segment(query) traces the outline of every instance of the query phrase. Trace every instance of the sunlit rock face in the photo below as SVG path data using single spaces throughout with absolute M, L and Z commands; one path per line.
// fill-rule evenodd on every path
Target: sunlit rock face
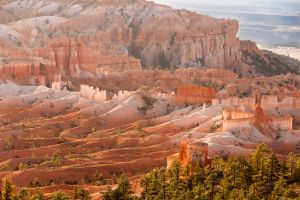
M 19 77 L 17 82 L 22 82 L 51 85 L 51 81 L 57 81 L 57 77 L 74 76 L 82 75 L 82 72 L 88 72 L 89 76 L 98 73 L 102 74 L 140 70 L 144 68 L 158 68 L 169 69 L 189 67 L 217 68 L 222 70 L 227 69 L 234 70 L 236 74 L 254 76 L 258 74 L 277 74 L 291 72 L 299 72 L 297 63 L 285 58 L 279 58 L 283 63 L 284 69 L 274 63 L 274 56 L 267 52 L 263 52 L 256 47 L 255 43 L 248 41 L 240 41 L 237 36 L 239 26 L 237 20 L 218 19 L 184 10 L 175 10 L 170 7 L 143 0 L 132 1 L 128 0 L 120 1 L 99 1 L 95 2 L 85 1 L 80 2 L 73 0 L 55 2 L 48 0 L 37 1 L 19 0 L 1 2 L 1 13 L 7 13 L 2 15 L 0 30 L 0 65 L 3 71 L 12 71 L 20 67 L 15 64 L 41 66 L 41 70 L 47 73 L 38 74 L 26 72 L 31 78 L 20 78 L 19 74 L 5 73 L 11 80 Z M 16 59 L 10 59 L 13 52 L 22 50 L 28 56 Z M 9 65 L 12 69 L 4 70 Z M 25 17 L 19 13 L 26 13 Z M 223 74 L 228 77 L 233 75 Z
M 208 144 L 205 143 L 200 141 L 190 139 L 186 139 L 180 143 L 179 152 L 172 155 L 168 156 L 167 161 L 167 168 L 169 168 L 172 166 L 173 162 L 177 160 L 183 168 L 184 167 L 189 166 L 192 168 L 191 169 L 199 167 L 204 167 L 212 161 L 208 158 Z
M 36 49 L 35 52 L 36 55 L 45 59 L 46 59 L 55 64 L 55 66 L 58 71 L 67 73 L 71 75 L 80 73 L 80 70 L 87 71 L 92 73 L 96 73 L 96 64 L 95 57 L 94 53 L 92 49 L 84 46 L 81 42 L 76 41 L 70 38 L 64 38 L 52 41 L 47 48 Z
M 176 88 L 174 97 L 176 106 L 177 105 L 200 105 L 207 103 L 211 103 L 212 99 L 215 98 L 216 94 L 215 90 L 212 88 L 208 87 L 204 87 L 189 85 L 181 85 Z
M 55 63 L 56 68 L 63 68 L 68 73 L 78 73 L 79 69 L 91 72 L 96 72 L 95 65 L 106 67 L 99 71 L 106 72 L 126 70 L 140 70 L 141 66 L 148 67 L 160 66 L 164 68 L 195 66 L 201 66 L 225 68 L 238 68 L 241 63 L 241 56 L 240 43 L 236 36 L 238 29 L 238 22 L 234 20 L 219 20 L 206 16 L 182 10 L 175 10 L 170 7 L 141 0 L 135 1 L 126 0 L 116 3 L 115 1 L 81 2 L 71 0 L 58 2 L 53 2 L 48 0 L 36 1 L 24 1 L 20 2 L 16 0 L 2 3 L 3 10 L 13 13 L 15 17 L 5 20 L 10 22 L 1 26 L 2 33 L 0 37 L 0 54 L 10 54 L 10 50 L 17 48 L 26 49 L 39 56 Z M 50 10 L 46 11 L 41 5 L 48 6 Z M 25 18 L 20 13 L 27 13 Z M 67 7 L 60 11 L 61 7 Z
M 99 194 L 107 188 L 107 184 L 113 183 L 116 174 L 125 173 L 131 180 L 141 176 L 153 168 L 165 166 L 178 159 L 184 167 L 188 162 L 193 166 L 206 166 L 214 156 L 218 156 L 226 158 L 246 156 L 259 144 L 266 143 L 275 151 L 283 155 L 291 151 L 300 153 L 300 77 L 294 74 L 282 75 L 274 77 L 257 77 L 256 70 L 277 69 L 268 53 L 260 51 L 252 41 L 239 41 L 237 37 L 238 23 L 234 20 L 221 20 L 183 10 L 175 10 L 169 7 L 142 0 L 88 0 L 84 1 L 72 0 L 57 1 L 49 0 L 2 0 L 0 5 L 0 84 L 0 101 L 0 177 L 10 177 L 17 189 L 29 186 L 38 179 L 41 190 L 49 192 L 59 189 L 70 192 L 75 186 L 87 188 L 95 199 L 100 199 Z M 62 163 L 58 166 L 51 162 L 51 157 L 56 154 L 60 154 Z M 94 177 L 100 177 L 103 185 L 88 185 Z M 270 65 L 255 66 L 256 60 Z M 19 168 L 29 162 L 30 168 Z
M 160 8 L 164 11 L 160 13 L 155 13 L 148 19 L 136 22 L 137 26 L 142 27 L 138 32 L 133 46 L 142 59 L 144 65 L 148 66 L 155 65 L 160 65 L 165 67 L 180 66 L 202 66 L 226 68 L 234 68 L 241 64 L 241 53 L 238 39 L 236 37 L 238 29 L 238 22 L 229 20 L 217 20 L 204 15 L 200 15 L 183 11 L 179 11 L 175 12 L 167 8 Z M 171 21 L 172 26 L 168 26 Z M 157 29 L 153 29 L 154 25 Z

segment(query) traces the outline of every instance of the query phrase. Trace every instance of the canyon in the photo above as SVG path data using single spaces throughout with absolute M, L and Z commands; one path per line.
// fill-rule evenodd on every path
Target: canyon
M 22 86 L 11 83 L 0 85 L 0 127 L 1 132 L 0 155 L 0 177 L 8 177 L 14 182 L 16 189 L 27 188 L 37 185 L 46 194 L 50 194 L 59 188 L 70 193 L 75 185 L 87 189 L 90 193 L 93 199 L 99 199 L 100 191 L 106 191 L 107 185 L 114 186 L 114 178 L 117 174 L 126 173 L 132 183 L 137 182 L 142 175 L 154 167 L 170 166 L 173 160 L 179 160 L 182 166 L 192 162 L 192 167 L 208 165 L 215 156 L 230 157 L 249 156 L 251 151 L 259 144 L 264 143 L 271 147 L 276 154 L 284 155 L 290 151 L 299 152 L 300 132 L 300 113 L 299 100 L 300 96 L 293 87 L 299 88 L 299 76 L 289 75 L 266 78 L 259 84 L 260 78 L 242 78 L 232 79 L 232 74 L 228 72 L 229 77 L 218 78 L 221 71 L 212 75 L 210 70 L 196 72 L 203 75 L 203 82 L 230 85 L 220 90 L 209 87 L 200 87 L 190 83 L 185 85 L 185 79 L 181 79 L 175 72 L 156 77 L 158 84 L 172 79 L 175 84 L 171 86 L 161 84 L 157 87 L 142 87 L 136 90 L 105 90 L 89 85 L 81 85 L 78 91 L 67 91 L 68 83 L 62 81 L 53 83 L 51 88 L 44 86 Z M 290 84 L 283 92 L 277 93 L 277 90 L 270 90 L 271 94 L 267 95 L 257 92 L 245 97 L 235 97 L 226 92 L 237 81 L 255 83 L 257 91 L 273 86 L 275 80 Z M 141 70 L 138 74 L 142 82 L 146 82 L 149 72 Z M 194 100 L 182 103 L 177 101 L 177 95 L 181 98 Z M 237 84 L 237 90 L 242 90 L 245 85 Z M 54 162 L 53 157 L 59 155 L 59 163 Z M 136 185 L 134 189 L 138 194 L 140 186 Z M 201 97 L 206 98 L 205 102 L 197 100 Z M 164 71 L 157 71 L 157 74 L 164 74 Z M 204 74 L 211 74 L 209 80 Z M 247 84 L 249 89 L 254 85 Z M 186 74 L 190 74 L 188 68 Z M 184 74 L 180 69 L 180 74 Z
M 185 10 L 176 10 L 171 7 L 144 0 L 89 0 L 85 1 L 69 0 L 1 0 L 0 9 L 0 178 L 7 178 L 15 184 L 14 191 L 20 191 L 23 187 L 30 190 L 37 187 L 47 196 L 57 190 L 62 190 L 70 194 L 75 186 L 86 189 L 93 200 L 101 199 L 101 193 L 109 187 L 115 187 L 117 177 L 124 173 L 133 185 L 134 193 L 141 194 L 139 182 L 144 174 L 156 167 L 170 167 L 176 159 L 183 168 L 190 163 L 192 169 L 212 164 L 216 157 L 227 159 L 238 157 L 248 157 L 259 144 L 264 143 L 275 153 L 284 158 L 290 152 L 300 153 L 300 61 L 259 49 L 254 41 L 241 41 L 237 36 L 239 28 L 238 21 L 229 19 L 217 19 Z
M 291 72 L 299 73 L 297 61 L 287 57 L 274 55 L 270 52 L 259 50 L 253 42 L 247 41 L 240 41 L 237 35 L 239 26 L 237 20 L 218 19 L 184 10 L 175 10 L 167 6 L 141 0 L 116 2 L 112 0 L 105 0 L 94 2 L 78 2 L 74 0 L 61 1 L 39 0 L 20 0 L 10 1 L 1 1 L 1 11 L 0 58 L 0 70 L 4 80 L 10 78 L 22 84 L 41 85 L 48 85 L 61 79 L 66 79 L 70 76 L 92 76 L 98 74 L 142 70 L 142 68 L 152 69 L 154 68 L 175 69 L 188 67 L 230 69 L 241 75 L 247 76 L 264 75 L 272 75 Z M 171 21 L 174 26 L 168 26 Z M 25 17 L 19 13 L 26 13 Z

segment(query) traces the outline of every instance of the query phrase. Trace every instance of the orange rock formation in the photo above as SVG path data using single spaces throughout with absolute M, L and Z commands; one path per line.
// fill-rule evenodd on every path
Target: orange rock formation
M 91 48 L 87 47 L 82 43 L 73 39 L 65 37 L 63 38 L 51 41 L 48 47 L 34 49 L 32 54 L 30 51 L 25 52 L 16 50 L 9 53 L 11 55 L 7 64 L 4 63 L 0 64 L 0 71 L 2 75 L 6 75 L 19 83 L 26 84 L 51 85 L 52 82 L 59 81 L 61 76 L 67 76 L 78 75 L 82 71 L 86 71 L 92 73 L 92 74 L 101 73 L 120 72 L 136 70 L 141 70 L 141 61 L 131 56 L 102 56 L 95 53 Z
M 168 157 L 168 166 L 169 168 L 174 160 L 178 160 L 180 163 L 182 167 L 184 167 L 189 164 L 193 168 L 197 166 L 201 167 L 205 167 L 209 162 L 210 160 L 208 157 L 208 146 L 207 144 L 200 141 L 195 141 L 191 140 L 187 139 L 189 140 L 185 140 L 180 143 L 180 148 L 179 153 L 172 155 Z
M 214 89 L 209 87 L 204 87 L 188 85 L 182 85 L 177 87 L 175 93 L 176 93 L 175 98 L 175 104 L 178 105 L 188 105 L 192 104 L 193 105 L 198 104 L 202 104 L 211 102 L 213 98 L 215 98 L 216 93 Z
M 74 40 L 70 38 L 63 38 L 61 39 L 52 41 L 49 45 L 49 47 L 35 50 L 36 55 L 43 58 L 55 63 L 56 68 L 61 72 L 66 72 L 70 74 L 70 75 L 78 73 L 82 70 L 87 71 L 92 73 L 96 73 L 96 65 L 95 56 L 92 49 L 86 47 L 80 42 Z
M 141 64 L 140 60 L 135 58 L 131 56 L 107 56 L 105 57 L 98 57 L 97 60 L 97 73 L 105 73 L 118 72 L 133 71 L 138 70 L 142 70 Z
M 287 116 L 267 115 L 259 104 L 257 104 L 255 109 L 254 112 L 237 109 L 232 110 L 224 109 L 223 112 L 223 119 L 224 117 L 223 126 L 223 130 L 226 131 L 230 131 L 235 129 L 246 128 L 251 128 L 251 126 L 254 126 L 261 130 L 261 131 L 265 133 L 272 134 L 271 132 L 274 131 L 278 131 L 283 130 L 292 131 L 293 129 L 293 117 L 291 116 Z

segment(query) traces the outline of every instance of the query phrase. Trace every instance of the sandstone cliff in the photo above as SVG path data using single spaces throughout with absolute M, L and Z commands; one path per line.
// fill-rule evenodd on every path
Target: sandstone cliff
M 9 21 L 9 24 L 2 24 L 7 33 L 0 35 L 0 41 L 3 41 L 3 46 L 11 48 L 17 46 L 29 48 L 36 47 L 46 47 L 49 42 L 55 38 L 66 36 L 81 42 L 87 47 L 93 48 L 94 53 L 103 56 L 128 56 L 129 54 L 141 59 L 143 67 L 153 67 L 160 66 L 166 68 L 193 66 L 201 66 L 225 68 L 233 69 L 239 67 L 241 63 L 241 54 L 239 42 L 236 36 L 238 29 L 238 22 L 234 20 L 220 20 L 183 10 L 175 10 L 170 7 L 156 4 L 142 0 L 128 1 L 100 1 L 94 2 L 90 1 L 80 2 L 74 0 L 62 1 L 51 1 L 47 0 L 37 1 L 16 1 L 3 2 L 3 12 L 9 12 L 13 17 L 7 18 L 4 22 Z M 48 10 L 42 8 L 46 6 L 52 7 Z M 22 17 L 20 13 L 27 13 Z M 22 18 L 22 21 L 13 21 Z M 91 55 L 88 52 L 85 56 Z
M 184 10 L 175 10 L 170 7 L 143 0 L 131 0 L 117 1 L 113 0 L 85 1 L 69 0 L 63 1 L 41 0 L 9 0 L 1 2 L 0 19 L 0 64 L 3 68 L 8 66 L 19 67 L 14 64 L 15 60 L 7 59 L 16 50 L 23 50 L 29 53 L 30 57 L 37 57 L 29 63 L 26 59 L 18 59 L 18 63 L 26 65 L 39 64 L 52 71 L 53 65 L 56 72 L 64 76 L 77 75 L 82 71 L 106 73 L 139 70 L 143 67 L 171 69 L 186 67 L 195 67 L 229 69 L 240 75 L 249 75 L 254 76 L 258 74 L 270 75 L 291 72 L 299 72 L 295 61 L 275 55 L 271 53 L 257 49 L 254 43 L 239 41 L 237 34 L 239 26 L 237 20 L 218 19 Z

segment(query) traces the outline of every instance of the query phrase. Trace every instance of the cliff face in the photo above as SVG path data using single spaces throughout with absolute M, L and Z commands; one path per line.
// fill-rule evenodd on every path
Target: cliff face
M 8 52 L 9 56 L 10 57 L 6 57 L 0 61 L 0 69 L 1 79 L 10 79 L 14 80 L 19 83 L 23 84 L 44 85 L 50 85 L 51 82 L 60 81 L 61 75 L 56 69 L 54 62 L 35 56 L 30 52 L 18 50 Z
M 132 53 L 141 58 L 144 66 L 161 66 L 166 68 L 173 67 L 202 66 L 225 68 L 233 69 L 241 64 L 241 53 L 238 39 L 236 37 L 238 29 L 238 22 L 233 20 L 219 20 L 206 16 L 184 11 L 178 11 L 163 7 L 161 12 L 153 14 L 147 18 L 134 21 L 132 25 L 136 32 L 133 39 L 133 43 L 131 47 Z
M 78 75 L 82 71 L 86 71 L 96 74 L 96 68 L 95 57 L 92 50 L 81 43 L 68 38 L 64 38 L 59 40 L 55 40 L 50 43 L 48 47 L 34 49 L 27 52 L 15 51 L 17 52 L 11 51 L 7 54 L 11 55 L 5 58 L 0 66 L 0 72 L 14 79 L 19 83 L 28 84 L 51 85 L 51 82 L 60 81 L 62 75 L 69 75 L 67 76 Z
M 138 69 L 140 64 L 128 56 L 133 56 L 141 60 L 142 67 L 153 67 L 174 68 L 192 66 L 203 66 L 234 69 L 241 65 L 241 54 L 239 42 L 236 36 L 238 29 L 238 22 L 233 20 L 220 20 L 183 10 L 175 10 L 169 7 L 142 0 L 107 1 L 84 1 L 80 2 L 73 0 L 62 1 L 38 0 L 25 0 L 21 2 L 16 0 L 2 3 L 1 13 L 10 13 L 12 17 L 2 20 L 4 24 L 0 28 L 4 30 L 0 36 L 0 46 L 4 49 L 24 48 L 28 49 L 47 48 L 46 53 L 42 50 L 36 51 L 36 55 L 56 62 L 56 68 L 65 68 L 67 73 L 78 73 L 78 68 L 95 73 L 94 65 L 103 66 L 103 62 L 97 58 L 112 58 L 120 56 L 119 60 L 127 56 L 130 67 L 120 66 L 110 63 L 117 71 L 130 69 Z M 69 40 L 53 43 L 52 41 L 62 37 L 73 38 L 76 42 Z M 51 10 L 42 9 L 47 5 Z M 19 13 L 26 13 L 25 17 Z M 14 21 L 21 18 L 21 21 Z
M 82 70 L 94 73 L 96 72 L 96 65 L 94 53 L 92 49 L 84 46 L 82 43 L 76 41 L 69 38 L 62 38 L 64 39 L 56 40 L 51 42 L 48 48 L 43 48 L 35 50 L 35 55 L 48 60 L 51 62 L 55 63 L 56 69 L 61 72 L 65 72 L 71 74 L 78 74 Z
M 150 68 L 159 66 L 166 69 L 186 67 L 204 67 L 234 70 L 238 74 L 269 74 L 268 68 L 275 69 L 275 73 L 281 73 L 289 70 L 294 72 L 296 68 L 288 66 L 293 62 L 280 62 L 279 66 L 275 65 L 277 58 L 266 52 L 261 52 L 258 48 L 254 49 L 252 43 L 240 42 L 237 36 L 239 26 L 237 21 L 233 20 L 218 19 L 184 10 L 175 10 L 170 7 L 143 0 L 127 0 L 117 1 L 113 0 L 85 1 L 69 0 L 63 1 L 41 0 L 11 0 L 7 1 L 1 1 L 0 20 L 0 66 L 10 65 L 12 60 L 8 59 L 13 51 L 20 49 L 31 53 L 29 57 L 37 57 L 46 61 L 36 63 L 54 66 L 57 71 L 63 75 L 79 74 L 80 70 L 97 73 L 121 72 L 125 71 L 140 70 L 141 66 Z M 18 63 L 29 63 L 25 60 L 19 59 Z M 283 65 L 284 69 L 279 67 Z
M 297 60 L 290 57 L 285 56 L 281 55 L 278 55 L 272 52 L 264 50 L 260 50 L 254 42 L 250 41 L 241 41 L 240 44 L 241 44 L 242 56 L 243 63 L 247 64 L 249 67 L 249 71 L 251 71 L 252 75 L 264 75 L 271 76 L 281 74 L 286 74 L 290 72 L 293 73 L 298 74 L 300 73 L 300 69 L 299 68 L 300 62 Z
M 209 87 L 204 87 L 189 85 L 181 85 L 176 88 L 175 100 L 175 104 L 178 105 L 192 105 L 199 104 L 210 103 L 212 100 L 216 95 L 216 93 L 214 89 Z

